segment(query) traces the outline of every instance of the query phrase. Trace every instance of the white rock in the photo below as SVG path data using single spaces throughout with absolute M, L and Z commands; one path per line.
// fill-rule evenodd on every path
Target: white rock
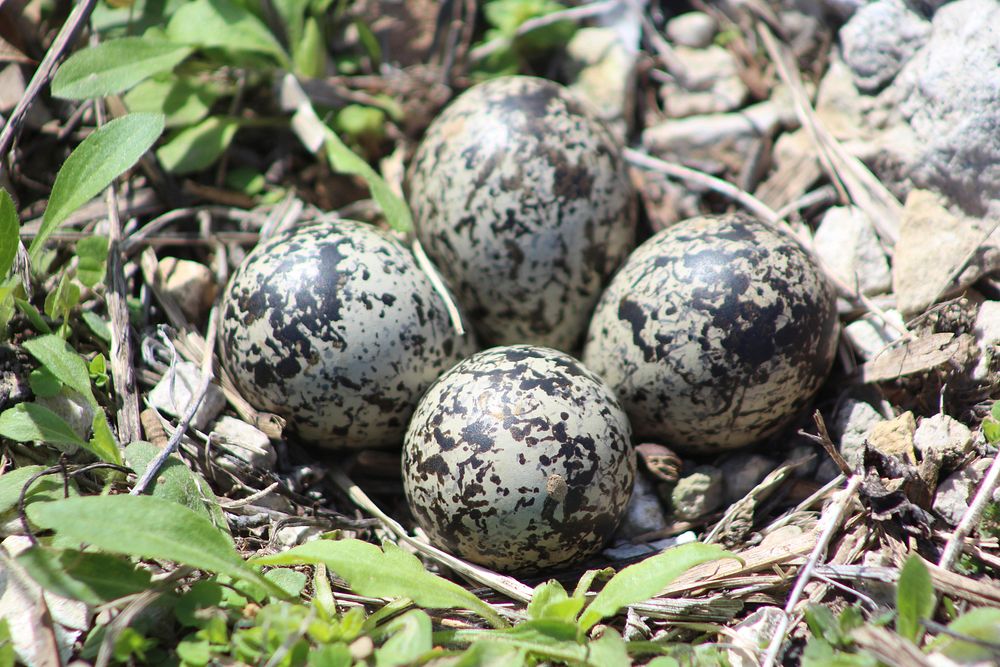
M 313 541 L 320 538 L 324 531 L 320 528 L 316 526 L 284 526 L 276 531 L 274 537 L 274 541 L 276 545 L 281 547 L 290 548 L 306 542 Z
M 952 526 L 956 526 L 969 507 L 969 501 L 975 492 L 976 488 L 986 471 L 992 463 L 992 459 L 981 458 L 954 472 L 938 486 L 933 503 L 933 509 L 941 515 Z
M 56 656 L 47 654 L 43 648 L 49 644 L 39 618 L 47 612 L 51 617 L 56 646 L 63 665 L 71 658 L 74 643 L 89 626 L 90 613 L 86 604 L 42 590 L 12 558 L 30 546 L 28 538 L 24 536 L 8 536 L 0 545 L 11 557 L 0 563 L 0 617 L 7 620 L 14 650 L 20 663 L 33 667 L 53 664 Z
M 888 262 L 871 221 L 862 209 L 853 206 L 830 208 L 824 216 L 814 238 L 816 252 L 829 269 L 848 285 L 859 287 L 862 293 L 873 296 L 890 290 L 892 278 Z
M 839 444 L 839 450 L 852 468 L 856 468 L 862 461 L 865 441 L 868 437 L 871 430 L 884 419 L 871 405 L 865 402 L 853 399 L 847 399 L 838 409 L 834 418 L 831 433 L 835 443 Z
M 170 257 L 165 257 L 159 261 L 157 271 L 165 291 L 175 299 L 188 319 L 197 322 L 208 312 L 215 298 L 217 288 L 213 272 L 205 265 L 198 262 Z
M 777 607 L 767 606 L 759 609 L 742 621 L 731 628 L 734 632 L 729 641 L 736 647 L 727 650 L 727 656 L 731 667 L 755 667 L 760 664 L 761 658 L 784 615 L 783 610 Z
M 147 396 L 150 404 L 162 412 L 180 418 L 187 410 L 190 402 L 201 382 L 201 372 L 193 362 L 181 361 L 175 365 L 175 372 L 168 371 Z M 223 392 L 216 384 L 210 383 L 203 399 L 195 414 L 192 424 L 194 428 L 201 430 L 215 419 L 225 406 L 226 400 Z
M 727 504 L 740 500 L 771 472 L 777 465 L 769 458 L 759 454 L 735 454 L 719 466 L 723 476 L 724 484 L 724 499 Z
M 723 474 L 717 467 L 707 465 L 697 466 L 692 473 L 680 479 L 671 494 L 671 502 L 675 517 L 682 520 L 693 520 L 713 512 L 721 506 L 723 501 Z
M 265 470 L 272 470 L 276 462 L 276 452 L 267 435 L 253 426 L 239 419 L 228 416 L 221 416 L 213 426 L 212 433 L 220 447 L 236 457 L 257 468 Z
M 659 531 L 665 529 L 667 525 L 665 514 L 660 500 L 655 488 L 642 473 L 636 474 L 632 495 L 626 510 L 626 514 L 622 524 L 617 533 L 618 537 L 627 539 L 640 535 Z
M 739 75 L 739 66 L 736 57 L 729 51 L 716 45 L 703 49 L 693 49 L 686 47 L 676 47 L 674 55 L 683 68 L 683 75 L 680 81 L 663 85 L 661 91 L 664 101 L 664 110 L 668 116 L 678 118 L 702 114 L 729 112 L 739 108 L 748 95 L 748 90 Z
M 578 30 L 571 39 L 566 48 L 567 62 L 565 66 L 567 78 L 573 81 L 570 88 L 586 100 L 601 118 L 624 139 L 627 126 L 625 119 L 632 109 L 633 81 L 637 56 L 636 52 L 623 43 L 619 31 L 613 28 L 590 27 Z
M 668 40 L 679 46 L 694 48 L 704 48 L 711 44 L 718 30 L 718 25 L 714 17 L 706 13 L 694 11 L 681 14 L 668 21 L 665 27 L 665 34 Z
M 889 344 L 899 339 L 901 335 L 897 327 L 902 327 L 904 323 L 902 316 L 898 311 L 891 309 L 885 312 L 888 318 L 896 327 L 889 326 L 878 316 L 869 313 L 848 325 L 844 329 L 844 335 L 862 359 L 869 360 L 874 358 L 885 350 Z
M 945 463 L 956 463 L 972 448 L 972 432 L 966 425 L 943 413 L 938 414 L 921 420 L 914 434 L 913 443 L 915 448 L 925 457 L 929 451 L 936 451 Z
M 897 308 L 904 313 L 920 313 L 940 296 L 946 296 L 972 284 L 982 276 L 1000 268 L 1000 235 L 995 234 L 984 244 L 985 234 L 992 225 L 974 218 L 958 216 L 950 212 L 938 194 L 915 188 L 907 196 L 903 210 L 898 241 L 896 245 L 893 266 L 893 289 L 897 298 Z M 954 273 L 964 261 L 966 266 L 953 281 Z
M 878 0 L 859 9 L 841 29 L 839 35 L 845 62 L 851 67 L 854 80 L 859 89 L 870 92 L 880 89 L 889 83 L 904 65 L 928 40 L 930 32 L 930 23 L 901 0 Z
M 1000 301 L 985 301 L 980 305 L 974 328 L 976 342 L 980 352 L 979 361 L 972 374 L 973 379 L 980 380 L 987 380 L 989 373 L 989 368 L 997 353 L 997 346 L 1000 341 Z
M 901 103 L 901 112 L 916 133 L 923 151 L 912 167 L 911 175 L 917 185 L 941 191 L 968 213 L 979 217 L 991 209 L 1000 215 L 1000 105 L 1000 41 L 995 30 L 1000 23 L 1000 4 L 995 0 L 957 0 L 942 6 L 933 16 L 930 40 L 905 66 L 892 84 Z

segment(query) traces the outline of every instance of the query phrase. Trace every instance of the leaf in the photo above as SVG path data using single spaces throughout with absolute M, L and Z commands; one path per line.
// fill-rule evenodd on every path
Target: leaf
M 325 144 L 332 170 L 362 177 L 367 183 L 373 198 L 382 210 L 390 226 L 395 230 L 405 232 L 412 229 L 412 216 L 406 203 L 392 191 L 388 184 L 368 163 L 351 151 L 333 131 L 326 127 Z
M 44 243 L 55 229 L 74 211 L 103 190 L 118 176 L 133 166 L 153 144 L 163 131 L 164 118 L 160 114 L 134 113 L 111 121 L 91 134 L 81 142 L 65 161 L 57 174 L 39 232 L 29 247 L 29 254 L 33 263 L 37 260 Z
M 171 70 L 192 52 L 191 48 L 181 44 L 141 37 L 123 37 L 78 51 L 70 56 L 58 70 L 52 81 L 51 90 L 55 97 L 77 100 L 108 95 L 121 92 L 156 74 Z
M 293 42 L 293 58 L 295 65 L 295 71 L 302 76 L 312 78 L 322 77 L 325 73 L 327 56 L 325 40 L 320 23 L 315 17 L 309 17 L 305 21 L 301 38 Z
M 35 397 L 41 397 L 43 398 L 55 396 L 61 392 L 64 384 L 44 366 L 32 370 L 29 376 L 29 385 Z
M 91 387 L 89 371 L 85 360 L 64 340 L 55 335 L 50 334 L 29 340 L 23 343 L 24 348 L 52 373 L 57 378 L 67 386 L 76 391 L 88 400 L 91 405 L 97 406 Z
M 79 240 L 76 244 L 76 253 L 78 258 L 77 277 L 84 285 L 91 288 L 102 281 L 105 276 L 105 269 L 108 253 L 109 241 L 106 236 L 94 235 Z
M 13 200 L 5 188 L 0 188 L 0 277 L 5 277 L 11 271 L 18 248 L 20 223 Z
M 973 639 L 992 643 L 996 647 L 1000 632 L 1000 609 L 985 607 L 973 609 L 957 618 L 948 625 L 948 630 Z M 997 651 L 983 645 L 965 641 L 958 637 L 946 637 L 941 635 L 935 643 L 938 651 L 946 657 L 963 664 L 982 662 L 988 663 L 997 658 Z
M 117 465 L 122 465 L 122 456 L 118 445 L 108 423 L 106 415 L 101 407 L 97 407 L 92 423 L 92 435 L 87 449 L 101 460 Z
M 588 659 L 590 650 L 588 645 L 577 641 L 578 629 L 575 624 L 548 620 L 529 620 L 509 629 L 482 631 L 458 631 L 453 634 L 457 640 L 471 639 L 476 642 L 485 641 L 494 642 L 517 648 L 534 657 L 562 663 L 600 667 L 604 666 Z
M 990 414 L 994 420 L 1000 421 L 1000 401 L 995 401 L 991 408 Z
M 384 628 L 389 637 L 385 642 L 375 653 L 375 667 L 398 667 L 402 665 L 418 664 L 422 656 L 431 651 L 433 647 L 432 636 L 432 625 L 430 617 L 424 612 L 420 610 L 412 610 L 387 624 Z
M 589 650 L 588 659 L 591 663 L 605 667 L 630 667 L 632 662 L 628 655 L 625 643 L 617 631 L 611 628 L 606 628 L 600 638 L 589 643 Z
M 535 620 L 549 619 L 573 623 L 585 603 L 585 597 L 569 597 L 561 584 L 555 580 L 550 580 L 536 587 L 526 611 L 529 618 Z
M 194 46 L 223 48 L 233 52 L 250 51 L 272 56 L 278 64 L 286 68 L 290 65 L 288 56 L 274 36 L 259 19 L 243 7 L 227 0 L 195 0 L 179 6 L 167 26 L 167 34 L 172 40 Z
M 654 597 L 682 573 L 698 564 L 724 558 L 737 557 L 713 544 L 691 543 L 672 548 L 626 568 L 616 574 L 604 587 L 583 613 L 579 622 L 580 628 L 585 632 L 599 621 L 615 614 L 623 607 Z
M 32 326 L 38 331 L 46 334 L 51 333 L 51 329 L 45 321 L 41 314 L 33 305 L 26 301 L 15 297 L 13 300 L 16 306 L 28 319 Z
M 89 544 L 104 551 L 151 559 L 161 559 L 255 583 L 282 598 L 286 597 L 284 591 L 251 568 L 241 559 L 228 535 L 211 524 L 205 517 L 182 505 L 153 496 L 114 495 L 110 496 L 85 496 L 45 503 L 35 503 L 28 507 L 28 517 L 38 528 L 55 530 L 61 536 Z
M 526 652 L 520 647 L 489 640 L 482 640 L 472 644 L 455 662 L 451 663 L 451 667 L 522 667 L 526 664 Z
M 75 550 L 57 550 L 35 546 L 18 555 L 17 560 L 37 583 L 47 590 L 62 596 L 78 600 L 91 605 L 98 605 L 145 590 L 150 584 L 150 572 L 136 568 L 132 563 L 120 557 L 99 553 L 82 552 Z
M 912 554 L 903 565 L 897 585 L 897 597 L 896 601 L 897 611 L 896 630 L 902 636 L 913 641 L 917 640 L 922 630 L 921 621 L 929 618 L 934 609 L 935 599 L 930 573 L 918 555 Z
M 427 571 L 415 556 L 388 542 L 384 546 L 384 551 L 369 543 L 354 539 L 318 540 L 297 546 L 282 553 L 256 558 L 252 562 L 259 565 L 323 564 L 348 582 L 351 588 L 360 595 L 389 598 L 408 598 L 418 605 L 427 608 L 461 608 L 475 611 L 495 625 L 503 625 L 502 619 L 485 603 L 461 586 Z
M 215 496 L 205 479 L 198 473 L 189 468 L 177 458 L 168 458 L 153 481 L 148 492 L 154 496 L 182 505 L 202 516 L 224 532 L 228 533 L 228 525 Z M 128 465 L 140 476 L 144 473 L 150 462 L 158 455 L 160 450 L 147 441 L 137 441 L 125 446 L 125 458 Z
M 124 101 L 130 112 L 155 112 L 164 114 L 166 127 L 174 127 L 192 125 L 200 121 L 208 115 L 213 104 L 220 96 L 220 92 L 210 85 L 203 85 L 172 74 L 167 80 L 149 79 L 139 84 L 124 96 Z
M 287 568 L 276 568 L 268 571 L 264 574 L 265 578 L 273 582 L 286 592 L 288 596 L 293 598 L 299 596 L 307 583 L 307 577 L 305 573 L 295 570 Z
M 17 663 L 17 656 L 13 642 L 7 618 L 0 618 L 0 667 L 14 667 Z
M 240 125 L 237 120 L 220 117 L 210 117 L 195 126 L 182 130 L 156 151 L 157 157 L 168 171 L 179 174 L 198 171 L 212 165 L 227 149 Z
M 982 422 L 982 428 L 983 434 L 989 443 L 993 444 L 1000 441 L 1000 422 L 991 419 L 987 419 Z
M 86 311 L 82 313 L 81 317 L 93 333 L 106 343 L 110 344 L 111 340 L 111 332 L 108 323 L 98 315 L 90 311 Z
M 44 469 L 41 465 L 33 465 L 20 467 L 3 474 L 0 478 L 0 516 L 16 508 L 21 491 L 30 478 Z M 46 476 L 35 480 L 26 496 L 26 501 L 35 500 L 54 500 L 62 497 L 63 491 L 62 481 Z
M 34 403 L 20 403 L 0 414 L 0 435 L 7 437 L 19 442 L 29 442 L 38 441 L 56 445 L 71 445 L 85 448 L 89 444 L 82 440 L 61 417 L 44 406 Z

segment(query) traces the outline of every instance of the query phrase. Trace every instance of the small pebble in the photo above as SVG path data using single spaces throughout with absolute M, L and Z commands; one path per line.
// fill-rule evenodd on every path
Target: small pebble
M 163 413 L 179 418 L 186 412 L 191 400 L 201 383 L 201 371 L 193 362 L 181 361 L 174 366 L 174 373 L 168 371 L 150 392 L 148 396 L 149 403 Z M 210 383 L 204 398 L 195 413 L 191 426 L 196 429 L 201 430 L 213 421 L 225 407 L 226 399 L 221 389 L 216 385 Z
M 665 34 L 670 41 L 679 46 L 694 48 L 703 48 L 709 46 L 717 34 L 718 28 L 716 20 L 708 14 L 701 12 L 689 12 L 679 15 L 666 23 Z
M 969 452 L 972 446 L 972 432 L 966 425 L 942 412 L 931 417 L 922 419 L 913 436 L 913 444 L 924 459 L 931 450 L 936 451 L 946 465 L 956 463 Z
M 698 467 L 689 475 L 680 479 L 671 494 L 671 501 L 675 517 L 682 520 L 694 520 L 717 510 L 723 503 L 723 472 L 714 466 L 704 465 Z

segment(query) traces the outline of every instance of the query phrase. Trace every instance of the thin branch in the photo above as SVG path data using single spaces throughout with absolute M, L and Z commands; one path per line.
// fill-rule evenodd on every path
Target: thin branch
M 3 169 L 2 157 L 6 154 L 31 105 L 52 76 L 58 61 L 75 40 L 96 5 L 96 0 L 82 0 L 75 5 L 34 74 L 24 94 L 11 113 L 0 135 L 0 174 Z
M 987 474 L 980 485 L 973 500 L 949 539 L 938 562 L 939 567 L 949 571 L 962 551 L 965 539 L 978 524 L 987 505 L 990 501 L 1000 479 L 1000 455 L 994 457 L 993 462 Z
M 203 400 L 213 376 L 212 370 L 218 317 L 217 307 L 213 307 L 209 317 L 209 325 L 203 352 L 201 372 L 201 380 L 197 389 L 190 399 L 188 406 L 166 446 L 150 463 L 142 476 L 130 492 L 131 495 L 141 495 L 146 489 L 158 473 L 160 469 L 177 448 Z
M 854 497 L 863 479 L 856 475 L 849 478 L 846 488 L 841 492 L 840 496 L 823 516 L 827 523 L 808 559 L 800 571 L 794 586 L 790 594 L 784 610 L 784 615 L 775 630 L 774 635 L 762 662 L 762 667 L 771 667 L 775 665 L 791 623 L 791 617 L 809 582 L 815 569 L 824 555 L 834 535 L 839 528 L 844 513 Z

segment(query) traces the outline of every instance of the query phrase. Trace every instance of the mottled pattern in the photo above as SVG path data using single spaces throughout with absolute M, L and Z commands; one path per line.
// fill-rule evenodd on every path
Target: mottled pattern
M 405 427 L 420 395 L 439 374 L 475 350 L 470 339 L 456 334 L 442 300 L 406 248 L 371 226 L 347 221 L 308 224 L 259 245 L 246 259 L 231 279 L 222 304 L 222 358 L 244 395 L 256 407 L 284 415 L 303 440 L 325 447 L 399 447 Z
M 475 86 L 456 99 L 429 128 L 410 168 L 409 186 L 419 240 L 453 288 L 485 344 L 533 343 L 568 350 L 579 344 L 598 295 L 634 244 L 635 211 L 624 165 L 612 136 L 564 88 L 550 81 L 527 77 L 504 77 Z
M 626 407 L 638 437 L 663 441 L 694 451 L 710 452 L 742 446 L 774 433 L 811 400 L 830 369 L 836 349 L 838 325 L 834 293 L 810 257 L 794 242 L 743 215 L 692 218 L 653 236 L 633 253 L 601 298 L 592 321 L 584 351 L 584 362 L 608 381 Z
M 574 563 L 596 552 L 612 534 L 624 514 L 632 488 L 636 465 L 627 417 L 608 387 L 575 359 L 551 349 L 524 345 L 489 349 L 469 358 L 441 377 L 422 398 L 406 434 L 403 464 L 405 492 L 417 521 L 434 542 L 471 561 L 502 570 L 525 573 Z

